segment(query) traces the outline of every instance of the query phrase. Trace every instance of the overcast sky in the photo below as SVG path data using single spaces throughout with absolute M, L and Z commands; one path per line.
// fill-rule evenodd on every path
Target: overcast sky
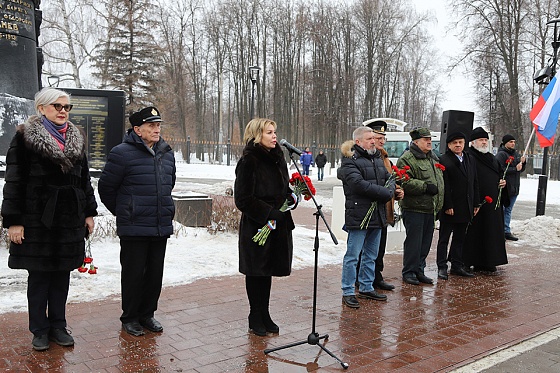
M 461 42 L 453 34 L 453 32 L 445 32 L 454 18 L 449 13 L 446 0 L 411 0 L 418 11 L 428 11 L 432 12 L 436 15 L 438 22 L 433 24 L 433 36 L 442 54 L 443 59 L 446 55 L 450 57 L 458 55 L 461 51 Z M 476 113 L 479 110 L 475 103 L 473 83 L 470 77 L 466 76 L 464 71 L 458 69 L 450 76 L 444 72 L 440 77 L 442 80 L 442 85 L 447 92 L 443 97 L 442 106 L 444 110 L 456 110 L 471 111 L 475 112 L 475 121 L 477 120 Z M 445 62 L 441 65 L 446 66 Z

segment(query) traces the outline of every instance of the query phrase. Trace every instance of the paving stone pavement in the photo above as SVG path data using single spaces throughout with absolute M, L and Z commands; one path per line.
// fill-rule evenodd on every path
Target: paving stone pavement
M 433 286 L 415 286 L 402 283 L 400 275 L 402 256 L 398 253 L 387 255 L 384 275 L 397 289 L 387 293 L 388 302 L 360 300 L 360 309 L 350 309 L 341 304 L 340 265 L 319 267 L 315 331 L 330 337 L 319 342 L 347 364 L 351 372 L 451 372 L 460 370 L 498 372 L 556 372 L 559 350 L 558 340 L 553 340 L 497 365 L 476 368 L 473 364 L 560 328 L 560 277 L 555 275 L 560 257 L 560 247 L 543 247 L 542 243 L 528 242 L 508 243 L 509 264 L 500 267 L 495 274 L 479 273 L 472 279 L 451 276 L 448 281 L 436 280 Z M 164 288 L 156 316 L 164 326 L 164 333 L 149 333 L 142 337 L 133 337 L 123 332 L 119 321 L 120 300 L 118 295 L 101 301 L 68 304 L 68 325 L 77 343 L 74 347 L 66 348 L 53 344 L 47 352 L 32 351 L 26 313 L 8 313 L 0 315 L 0 372 L 183 372 L 343 372 L 342 365 L 317 346 L 305 342 L 313 329 L 313 267 L 294 271 L 290 277 L 274 278 L 271 299 L 271 314 L 280 327 L 280 334 L 257 337 L 247 332 L 248 305 L 242 275 L 199 280 L 190 284 Z M 426 273 L 436 279 L 435 251 L 436 233 Z M 310 210 L 301 208 L 295 221 L 314 220 Z M 301 341 L 301 345 L 265 354 L 263 350 Z

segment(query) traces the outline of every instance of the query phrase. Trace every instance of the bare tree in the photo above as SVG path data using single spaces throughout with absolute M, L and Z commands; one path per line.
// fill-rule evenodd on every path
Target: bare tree
M 45 3 L 43 9 L 43 35 L 41 40 L 45 41 L 42 46 L 46 64 L 43 67 L 43 75 L 58 75 L 61 81 L 79 88 L 83 87 L 83 77 L 89 75 L 90 65 L 90 57 L 95 51 L 99 34 L 94 12 L 90 1 L 66 0 L 54 0 Z
M 463 37 L 467 42 L 466 55 L 476 67 L 477 77 L 493 77 L 495 81 L 494 85 L 496 94 L 493 120 L 491 124 L 492 131 L 497 134 L 507 132 L 513 134 L 520 144 L 524 144 L 524 126 L 528 122 L 522 118 L 522 94 L 520 87 L 523 76 L 528 76 L 523 59 L 524 44 L 527 40 L 526 18 L 533 5 L 524 0 L 453 0 L 452 5 L 462 15 Z M 481 99 L 486 100 L 488 96 L 484 94 Z

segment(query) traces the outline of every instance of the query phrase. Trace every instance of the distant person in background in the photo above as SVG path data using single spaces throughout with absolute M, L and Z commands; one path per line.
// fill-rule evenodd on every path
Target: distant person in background
M 117 232 L 120 239 L 120 247 L 122 306 L 121 322 L 124 330 L 135 337 L 145 334 L 144 328 L 154 332 L 163 332 L 163 326 L 154 317 L 161 291 L 167 240 L 173 232 L 174 203 L 171 194 L 176 178 L 176 171 L 174 154 L 171 148 L 160 135 L 162 118 L 159 111 L 154 107 L 147 107 L 129 116 L 130 126 L 122 143 L 114 147 L 110 152 L 98 184 L 98 189 L 101 200 L 112 214 L 116 216 Z
M 311 152 L 310 151 L 309 147 L 306 147 L 305 150 L 300 157 L 300 162 L 303 166 L 303 170 L 302 174 L 308 176 L 309 174 L 309 170 L 311 165 L 313 165 L 313 157 Z
M 49 339 L 62 346 L 73 346 L 75 341 L 66 329 L 66 305 L 70 281 L 70 272 L 82 265 L 85 254 L 85 237 L 93 231 L 97 205 L 91 183 L 86 151 L 87 147 L 85 133 L 67 119 L 72 106 L 68 93 L 54 88 L 44 88 L 35 95 L 35 107 L 37 115 L 33 115 L 23 124 L 17 127 L 6 156 L 6 168 L 1 213 L 10 243 L 8 265 L 11 269 L 24 269 L 28 271 L 27 295 L 28 304 L 29 330 L 34 334 L 32 348 L 38 351 L 49 349 Z
M 503 206 L 504 214 L 504 227 L 505 239 L 515 241 L 519 239 L 511 233 L 510 223 L 511 221 L 512 211 L 520 190 L 520 179 L 521 173 L 525 171 L 526 163 L 526 157 L 521 155 L 515 148 L 516 144 L 515 138 L 511 134 L 506 134 L 502 139 L 502 143 L 496 155 L 496 158 L 504 171 L 506 168 L 506 161 L 511 157 L 513 157 L 513 161 L 508 166 L 505 179 L 509 196 L 509 206 Z
M 318 171 L 318 181 L 323 181 L 324 173 L 324 168 L 327 162 L 327 158 L 323 151 L 321 150 L 315 159 L 315 163 L 317 167 Z
M 476 162 L 468 152 L 464 151 L 466 136 L 460 131 L 447 135 L 447 149 L 440 159 L 441 164 L 445 165 L 444 180 L 445 190 L 443 207 L 440 216 L 440 226 L 437 247 L 438 278 L 448 280 L 448 269 L 447 262 L 451 262 L 451 275 L 470 277 L 475 276 L 464 268 L 463 257 L 463 247 L 467 225 L 478 211 L 480 203 L 479 196 Z M 448 246 L 452 233 L 452 237 L 448 255 Z
M 504 237 L 503 208 L 496 208 L 497 199 L 500 187 L 502 187 L 501 205 L 509 204 L 509 198 L 506 186 L 506 181 L 502 179 L 503 170 L 491 150 L 488 133 L 481 127 L 476 127 L 469 138 L 471 147 L 468 151 L 476 162 L 479 185 L 479 194 L 475 199 L 479 204 L 488 195 L 494 203 L 487 203 L 481 206 L 468 228 L 463 248 L 463 260 L 466 267 L 473 266 L 475 271 L 495 272 L 497 265 L 508 264 Z

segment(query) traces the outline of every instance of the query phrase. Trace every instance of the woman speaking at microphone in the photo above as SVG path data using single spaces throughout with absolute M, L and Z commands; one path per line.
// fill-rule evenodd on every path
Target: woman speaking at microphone
M 250 309 L 248 318 L 250 331 L 259 336 L 264 336 L 268 333 L 279 333 L 279 328 L 273 321 L 269 313 L 269 305 L 272 276 L 288 276 L 291 272 L 292 256 L 293 252 L 292 231 L 295 227 L 291 215 L 290 210 L 296 207 L 298 199 L 290 188 L 288 170 L 283 151 L 277 141 L 276 130 L 277 126 L 274 121 L 264 118 L 254 118 L 247 124 L 244 134 L 245 147 L 236 168 L 236 178 L 234 188 L 235 204 L 242 213 L 239 231 L 239 271 L 246 276 L 246 288 Z M 271 229 L 269 235 L 264 242 L 260 240 L 255 241 L 254 236 L 262 229 Z M 280 211 L 285 201 L 289 201 L 287 212 Z

